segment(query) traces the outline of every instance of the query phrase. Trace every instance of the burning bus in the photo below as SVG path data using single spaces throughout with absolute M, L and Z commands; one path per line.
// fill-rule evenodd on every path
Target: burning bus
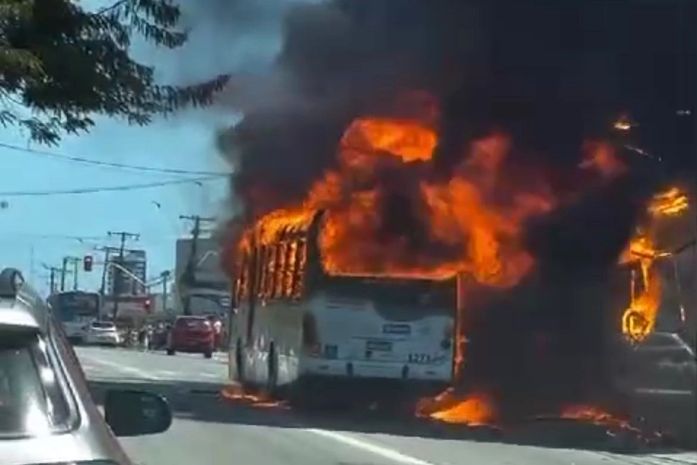
M 451 406 L 435 401 L 422 414 L 449 421 L 505 424 L 543 414 L 584 417 L 578 413 L 610 409 L 603 395 L 612 385 L 608 372 L 618 344 L 635 354 L 669 332 L 661 318 L 676 314 L 694 332 L 694 288 L 672 286 L 675 265 L 694 261 L 694 247 L 679 254 L 659 241 L 647 216 L 678 211 L 691 201 L 669 188 L 681 181 L 694 185 L 694 106 L 689 93 L 693 70 L 675 47 L 694 32 L 684 21 L 684 2 L 649 2 L 641 8 L 633 2 L 566 2 L 558 8 L 547 2 L 410 2 L 397 9 L 390 0 L 323 2 L 324 3 L 296 13 L 286 25 L 283 46 L 268 79 L 236 80 L 231 101 L 244 117 L 219 135 L 219 147 L 233 167 L 231 205 L 236 219 L 226 239 L 228 268 L 238 283 L 238 338 L 232 345 L 232 356 L 242 361 L 232 375 L 265 382 L 264 375 L 287 376 L 269 350 L 264 312 L 274 303 L 257 295 L 260 278 L 268 294 L 269 245 L 296 237 L 292 251 L 274 255 L 274 263 L 305 260 L 301 298 L 293 305 L 304 306 L 315 290 L 341 283 L 331 295 L 344 307 L 374 294 L 365 287 L 349 292 L 350 285 L 401 282 L 406 289 L 462 277 L 455 299 L 455 335 L 468 339 L 453 344 L 456 369 L 465 363 L 467 388 L 453 393 Z M 297 346 L 326 350 L 315 343 L 333 345 L 320 322 L 307 317 L 304 330 L 291 331 Z M 379 293 L 397 309 L 403 294 Z M 296 313 L 277 311 L 273 318 L 289 318 Z M 643 34 L 657 24 L 665 34 Z M 666 57 L 665 67 L 646 57 Z M 681 296 L 685 306 L 671 305 L 674 296 Z M 304 325 L 301 317 L 295 317 L 292 328 Z M 282 227 L 268 227 L 278 219 Z M 683 234 L 684 243 L 695 235 Z
M 244 234 L 239 249 L 239 270 L 234 291 L 237 307 L 231 335 L 231 377 L 240 383 L 261 386 L 272 392 L 287 385 L 306 386 L 314 381 L 358 379 L 363 380 L 391 380 L 436 391 L 450 385 L 453 365 L 453 314 L 455 299 L 453 279 L 421 279 L 410 277 L 329 274 L 325 269 L 318 242 L 322 228 L 326 228 L 324 211 L 308 211 L 299 213 L 278 212 L 263 218 Z
M 466 275 L 474 285 L 502 290 L 514 286 L 531 270 L 535 262 L 523 245 L 522 226 L 527 218 L 550 209 L 554 201 L 539 184 L 532 188 L 512 185 L 503 196 L 496 185 L 503 180 L 499 170 L 510 149 L 510 141 L 505 134 L 493 133 L 473 143 L 470 154 L 449 179 L 434 176 L 433 156 L 437 142 L 436 130 L 426 120 L 361 116 L 349 125 L 337 145 L 337 164 L 312 185 L 302 203 L 262 214 L 242 227 L 234 239 L 236 320 L 232 324 L 230 378 L 274 389 L 310 377 L 402 380 L 409 384 L 433 383 L 445 387 L 462 370 L 464 341 L 463 318 L 454 314 L 463 308 L 456 277 Z

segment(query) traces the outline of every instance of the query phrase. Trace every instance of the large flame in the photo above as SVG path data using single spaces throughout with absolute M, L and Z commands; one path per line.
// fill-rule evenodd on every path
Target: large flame
M 474 426 L 493 424 L 497 418 L 497 411 L 495 405 L 490 396 L 483 392 L 473 392 L 467 395 L 463 398 L 457 395 L 451 390 L 446 390 L 438 396 L 434 398 L 423 398 L 417 406 L 416 412 L 417 416 L 429 418 L 449 423 L 459 423 Z
M 443 279 L 459 272 L 470 273 L 479 283 L 495 286 L 512 286 L 532 267 L 533 260 L 521 244 L 521 225 L 529 217 L 549 210 L 553 204 L 552 198 L 540 190 L 514 191 L 502 198 L 500 172 L 502 164 L 510 150 L 510 142 L 504 134 L 492 134 L 473 143 L 463 155 L 464 160 L 451 177 L 441 180 L 432 176 L 432 156 L 438 141 L 436 133 L 429 125 L 413 120 L 361 117 L 349 125 L 338 147 L 338 164 L 313 185 L 302 205 L 269 213 L 258 222 L 262 242 L 275 236 L 284 228 L 308 223 L 317 210 L 325 211 L 318 240 L 324 269 L 328 274 L 381 275 Z M 390 225 L 390 216 L 398 222 L 410 216 L 408 224 Z
M 400 157 L 404 162 L 419 161 L 425 161 L 430 159 L 437 143 L 437 137 L 434 131 L 428 127 L 415 121 L 380 118 L 359 118 L 352 123 L 343 136 L 341 143 L 345 159 L 347 153 L 353 152 L 351 151 L 389 154 Z
M 652 333 L 655 328 L 661 301 L 661 279 L 655 265 L 657 260 L 670 256 L 671 252 L 659 250 L 656 245 L 655 233 L 657 223 L 665 218 L 675 217 L 683 214 L 689 207 L 688 196 L 676 187 L 672 187 L 664 191 L 654 195 L 648 204 L 647 209 L 648 225 L 639 229 L 620 258 L 620 264 L 638 264 L 638 271 L 633 269 L 630 287 L 630 304 L 622 315 L 621 324 L 622 333 L 631 341 L 638 342 L 643 340 Z

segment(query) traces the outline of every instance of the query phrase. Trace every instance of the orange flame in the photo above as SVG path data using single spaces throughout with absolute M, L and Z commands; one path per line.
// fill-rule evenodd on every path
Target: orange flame
M 436 260 L 426 254 L 416 255 L 410 249 L 406 231 L 396 235 L 391 242 L 376 240 L 383 221 L 379 206 L 384 200 L 385 192 L 376 187 L 362 188 L 356 184 L 375 185 L 371 177 L 381 160 L 374 154 L 386 151 L 399 156 L 403 163 L 429 160 L 437 141 L 432 131 L 417 123 L 403 121 L 362 118 L 352 124 L 344 137 L 339 155 L 342 165 L 340 171 L 328 173 L 311 191 L 308 205 L 317 208 L 330 208 L 319 239 L 325 270 L 333 274 L 383 274 L 426 277 L 437 279 L 448 277 L 459 271 L 469 272 L 482 284 L 512 286 L 526 273 L 532 264 L 532 259 L 523 249 L 519 241 L 520 225 L 526 217 L 551 209 L 552 202 L 547 196 L 535 193 L 519 193 L 506 205 L 495 205 L 486 198 L 496 187 L 498 170 L 510 147 L 509 139 L 499 133 L 473 143 L 468 159 L 451 179 L 441 182 L 420 181 L 417 201 L 424 203 L 422 222 L 426 227 L 424 240 L 450 248 L 453 252 L 447 257 Z M 356 131 L 368 145 L 363 145 L 359 151 L 346 141 L 358 138 Z
M 563 409 L 560 416 L 565 419 L 576 420 L 593 423 L 598 425 L 607 426 L 620 429 L 633 429 L 626 419 L 619 418 L 604 410 L 597 406 L 580 404 L 568 406 Z
M 656 249 L 654 236 L 656 228 L 655 222 L 662 218 L 673 217 L 683 214 L 689 207 L 688 197 L 676 187 L 672 187 L 664 191 L 654 195 L 647 205 L 648 220 L 649 224 L 645 232 L 639 232 L 631 239 L 627 248 L 620 258 L 620 263 L 638 263 L 641 279 L 637 280 L 636 271 L 632 272 L 630 291 L 630 302 L 629 306 L 622 315 L 621 324 L 622 333 L 630 340 L 636 342 L 643 340 L 654 330 L 660 308 L 661 296 L 661 279 L 654 265 L 656 260 L 670 256 L 671 253 Z
M 584 147 L 584 157 L 579 167 L 583 169 L 591 169 L 597 171 L 602 177 L 611 178 L 621 174 L 625 172 L 627 168 L 625 164 L 617 155 L 613 146 L 608 143 L 602 142 L 587 142 Z
M 433 130 L 415 121 L 380 118 L 359 118 L 354 121 L 345 132 L 341 142 L 341 146 L 345 153 L 350 151 L 367 152 L 371 154 L 389 153 L 400 158 L 403 162 L 422 161 L 429 160 L 437 143 L 437 136 Z
M 263 394 L 254 394 L 247 392 L 239 386 L 235 385 L 227 385 L 221 389 L 220 396 L 224 399 L 257 408 L 275 408 L 288 409 L 287 405 L 277 400 L 275 400 Z
M 629 307 L 625 311 L 622 317 L 622 333 L 631 340 L 637 342 L 643 340 L 654 331 L 661 300 L 661 281 L 656 271 L 653 267 L 654 261 L 659 254 L 653 249 L 650 239 L 644 236 L 640 236 L 633 239 L 630 246 L 629 253 L 637 257 L 641 274 L 641 289 L 637 291 L 635 272 L 632 272 L 632 276 Z
M 451 390 L 448 390 L 443 393 L 434 399 L 423 400 L 417 408 L 417 415 L 423 417 L 427 417 L 448 423 L 460 423 L 475 426 L 491 424 L 496 420 L 496 411 L 492 399 L 484 393 L 478 392 L 472 393 L 468 395 L 463 399 L 457 399 Z
M 500 168 L 510 149 L 510 140 L 504 134 L 494 134 L 474 142 L 452 177 L 441 181 L 429 180 L 428 171 L 433 168 L 431 158 L 438 141 L 436 134 L 429 126 L 414 120 L 363 117 L 351 123 L 342 138 L 338 152 L 338 167 L 328 171 L 311 188 L 302 206 L 275 211 L 264 216 L 255 227 L 258 240 L 266 244 L 285 230 L 306 227 L 319 209 L 325 212 L 318 239 L 323 269 L 330 274 L 355 275 L 383 275 L 443 279 L 460 272 L 470 273 L 479 283 L 494 286 L 513 286 L 531 269 L 534 260 L 524 249 L 520 239 L 522 224 L 528 217 L 550 210 L 554 200 L 544 192 L 507 192 L 507 198 L 501 200 Z M 389 234 L 383 234 L 390 195 L 403 188 L 415 217 L 411 230 L 391 230 Z M 398 179 L 389 190 L 386 186 L 394 178 Z M 432 254 L 431 250 L 441 250 L 441 254 Z M 414 236 L 421 242 L 414 243 Z
M 686 194 L 676 187 L 672 187 L 664 192 L 656 194 L 649 203 L 648 212 L 654 216 L 676 216 L 681 214 L 689 208 L 689 202 Z

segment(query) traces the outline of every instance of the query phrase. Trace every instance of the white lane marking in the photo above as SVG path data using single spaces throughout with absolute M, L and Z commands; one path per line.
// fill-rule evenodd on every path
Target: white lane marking
M 412 465 L 435 465 L 431 462 L 425 461 L 399 452 L 389 448 L 381 446 L 365 441 L 357 439 L 348 435 L 332 431 L 312 428 L 307 428 L 305 431 L 341 442 L 350 446 L 370 452 L 396 462 Z
M 647 394 L 670 395 L 678 395 L 691 396 L 695 393 L 691 390 L 668 389 L 652 388 L 644 388 L 640 387 L 634 389 L 634 392 L 641 394 Z
M 92 359 L 91 357 L 90 362 L 95 364 L 104 366 L 115 369 L 118 371 L 139 377 L 144 379 L 153 380 L 160 380 L 160 378 L 156 377 L 145 371 L 118 363 L 106 361 L 101 359 Z

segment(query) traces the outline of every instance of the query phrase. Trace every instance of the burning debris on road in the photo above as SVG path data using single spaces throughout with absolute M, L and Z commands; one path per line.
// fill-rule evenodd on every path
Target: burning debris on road
M 685 85 L 694 82 L 695 66 L 676 50 L 677 43 L 687 43 L 688 28 L 676 29 L 680 18 L 694 16 L 695 5 L 682 1 L 615 2 L 475 1 L 385 1 L 340 0 L 292 8 L 285 26 L 285 41 L 271 76 L 254 84 L 275 87 L 274 102 L 243 102 L 243 120 L 221 136 L 221 146 L 237 168 L 232 187 L 244 210 L 231 227 L 228 250 L 244 247 L 252 224 L 262 239 L 291 224 L 306 225 L 322 210 L 324 223 L 318 242 L 326 274 L 442 279 L 463 275 L 461 327 L 469 342 L 457 344 L 465 368 L 456 389 L 422 406 L 419 414 L 448 422 L 507 423 L 545 412 L 557 412 L 561 417 L 615 423 L 614 417 L 593 410 L 613 392 L 607 365 L 612 338 L 622 335 L 638 343 L 656 329 L 662 298 L 658 264 L 674 253 L 662 240 L 663 223 L 685 218 L 690 202 L 688 189 L 674 187 L 692 175 L 688 157 L 694 150 L 678 129 L 693 113 L 675 114 L 679 105 L 693 105 Z M 619 293 L 613 283 L 623 267 L 631 271 Z M 683 243 L 693 239 L 694 227 L 682 228 Z M 568 405 L 590 405 L 586 410 L 569 410 Z

